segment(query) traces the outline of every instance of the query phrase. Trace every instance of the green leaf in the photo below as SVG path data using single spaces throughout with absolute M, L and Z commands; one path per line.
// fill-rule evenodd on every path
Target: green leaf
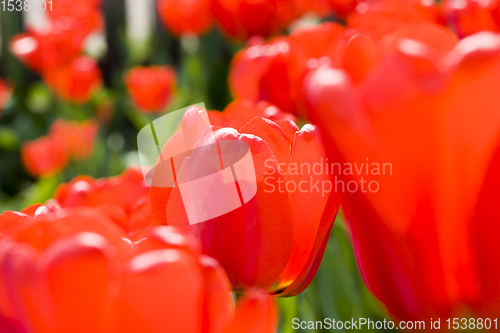
M 22 206 L 23 208 L 36 203 L 44 203 L 53 196 L 54 192 L 58 185 L 60 180 L 60 174 L 56 174 L 51 176 L 39 178 L 35 183 L 23 192 L 24 198 Z
M 281 327 L 280 332 L 287 333 L 295 332 L 292 326 L 292 320 L 297 317 L 298 309 L 297 296 L 293 297 L 281 298 L 279 300 L 280 313 L 281 311 L 280 319 Z

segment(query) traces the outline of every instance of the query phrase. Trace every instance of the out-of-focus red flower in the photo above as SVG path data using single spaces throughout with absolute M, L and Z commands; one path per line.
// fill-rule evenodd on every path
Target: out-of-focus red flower
M 223 112 L 213 111 L 209 111 L 208 114 L 211 125 L 217 127 L 231 127 L 237 129 L 242 127 L 256 117 L 261 117 L 269 119 L 277 123 L 288 120 L 294 123 L 298 123 L 295 116 L 291 114 L 283 112 L 278 108 L 270 103 L 263 101 L 256 103 L 248 99 L 242 100 L 235 100 L 226 107 Z
M 94 92 L 102 86 L 102 74 L 95 60 L 86 56 L 80 56 L 69 63 L 58 68 L 50 72 L 45 73 L 44 78 L 48 84 L 50 86 L 56 91 L 61 98 L 67 101 L 80 104 L 86 103 L 92 96 Z
M 293 5 L 295 9 L 297 18 L 305 14 L 313 13 L 323 17 L 329 14 L 331 9 L 329 4 L 329 0 L 293 0 Z
M 342 17 L 343 17 L 351 13 L 356 7 L 359 2 L 359 0 L 327 0 L 327 2 L 332 11 L 336 14 Z
M 441 5 L 433 1 L 411 0 L 406 1 L 392 0 L 374 0 L 359 3 L 354 12 L 349 15 L 347 22 L 347 26 L 368 34 L 377 41 L 387 34 L 400 28 L 404 25 L 425 22 L 433 22 L 446 25 Z
M 64 145 L 58 138 L 49 135 L 49 136 L 40 137 L 30 142 L 24 144 L 21 150 L 21 155 L 23 164 L 27 171 L 33 176 L 47 176 L 61 171 L 67 164 L 68 160 Z
M 345 29 L 337 23 L 324 23 L 319 25 L 299 28 L 295 30 L 287 37 L 279 37 L 265 44 L 263 40 L 254 39 L 250 41 L 248 47 L 236 54 L 231 66 L 229 77 L 230 88 L 237 98 L 248 98 L 256 102 L 262 100 L 271 102 L 284 111 L 297 114 L 303 112 L 303 93 L 302 82 L 304 77 L 311 66 L 315 66 L 324 57 L 332 54 Z
M 295 295 L 305 289 L 315 275 L 322 257 L 338 207 L 337 196 L 332 192 L 322 190 L 322 186 L 331 180 L 327 172 L 311 172 L 312 165 L 322 168 L 326 162 L 319 132 L 315 126 L 305 125 L 300 131 L 291 120 L 282 120 L 277 123 L 261 117 L 255 117 L 237 131 L 232 128 L 221 128 L 196 142 L 193 149 L 224 140 L 234 140 L 249 144 L 256 176 L 256 194 L 240 207 L 225 214 L 200 223 L 189 225 L 186 209 L 178 186 L 168 187 L 155 186 L 155 177 L 160 178 L 169 171 L 160 164 L 156 166 L 151 193 L 153 218 L 159 223 L 178 226 L 200 239 L 204 251 L 218 260 L 226 271 L 235 290 L 241 290 L 254 286 L 284 295 Z M 195 106 L 187 111 L 182 126 L 183 137 L 200 135 L 198 124 L 205 123 Z M 209 153 L 207 149 L 191 156 L 192 166 L 200 166 L 206 162 L 204 152 Z M 175 174 L 182 175 L 194 170 L 186 169 L 186 164 L 181 164 L 180 170 Z M 217 197 L 218 188 L 199 188 Z M 308 165 L 309 169 L 297 169 L 300 165 Z M 174 135 L 171 140 L 175 144 Z M 164 149 L 170 145 L 168 141 Z
M 128 169 L 122 174 L 113 178 L 94 179 L 88 176 L 79 176 L 68 183 L 61 184 L 57 189 L 54 198 L 57 203 L 63 208 L 72 207 L 95 207 L 99 209 L 127 232 L 131 233 L 149 226 L 153 224 L 150 201 L 149 188 L 144 182 L 142 174 L 140 170 L 132 169 Z
M 297 18 L 305 14 L 313 14 L 321 16 L 319 17 L 324 17 L 330 14 L 342 17 L 343 18 L 353 11 L 354 11 L 359 1 L 357 0 L 293 0 L 291 5 L 295 8 L 296 16 Z
M 267 293 L 255 288 L 250 288 L 242 298 L 235 312 L 233 322 L 225 329 L 225 333 L 256 333 L 261 332 L 270 333 L 276 331 L 278 320 L 278 314 L 274 303 Z
M 39 30 L 29 30 L 28 32 L 19 34 L 13 37 L 9 45 L 12 53 L 29 68 L 42 74 L 53 70 L 69 62 L 80 54 L 82 50 L 85 34 L 80 28 L 77 22 L 71 18 L 66 18 L 56 21 L 51 21 L 43 28 Z
M 172 33 L 178 36 L 188 33 L 199 35 L 208 31 L 212 24 L 212 16 L 210 12 L 210 0 L 191 0 L 187 1 L 179 0 L 159 0 L 157 3 L 157 7 L 158 13 L 164 24 Z
M 152 113 L 161 112 L 170 101 L 176 85 L 176 77 L 174 69 L 170 66 L 152 66 L 148 67 L 136 67 L 127 72 L 125 78 L 126 87 L 136 106 L 145 112 Z
M 303 91 L 303 79 L 311 69 L 323 65 L 328 64 L 333 67 L 345 69 L 350 75 L 352 81 L 356 84 L 360 84 L 376 62 L 394 50 L 400 42 L 406 39 L 425 43 L 431 45 L 438 54 L 447 53 L 454 47 L 458 39 L 449 29 L 430 20 L 410 20 L 390 30 L 377 41 L 371 33 L 364 32 L 363 28 L 359 30 L 351 28 L 345 29 L 336 23 L 324 23 L 316 26 L 299 28 L 294 31 L 287 37 L 280 37 L 265 44 L 262 40 L 254 39 L 250 40 L 248 46 L 237 54 L 233 60 L 229 75 L 229 84 L 233 94 L 239 98 L 248 98 L 255 102 L 262 100 L 271 102 L 284 111 L 304 116 L 306 110 Z
M 108 98 L 104 98 L 106 99 L 98 100 L 96 102 L 97 106 L 96 107 L 96 115 L 97 117 L 100 121 L 101 122 L 105 124 L 109 124 L 110 121 L 115 113 L 115 108 L 113 102 Z
M 65 147 L 68 157 L 77 160 L 83 160 L 89 158 L 92 152 L 95 140 L 99 128 L 97 122 L 94 120 L 89 120 L 79 123 L 72 121 L 66 121 L 62 119 L 59 119 L 53 123 L 50 130 L 52 135 L 56 136 Z
M 52 174 L 62 170 L 70 159 L 83 160 L 89 157 L 92 153 L 94 143 L 98 128 L 98 124 L 93 120 L 89 120 L 79 124 L 75 122 L 58 119 L 52 126 L 48 135 L 39 138 L 25 144 L 22 149 L 22 157 L 23 163 L 29 173 L 35 176 L 44 176 Z
M 393 52 L 377 62 L 370 75 L 356 88 L 343 70 L 321 67 L 310 73 L 305 82 L 311 120 L 321 126 L 330 158 L 354 165 L 366 165 L 367 172 L 338 175 L 345 181 L 359 182 L 362 176 L 367 183 L 374 182 L 370 191 L 343 192 L 342 203 L 346 218 L 350 223 L 357 260 L 364 280 L 370 289 L 397 319 L 447 318 L 466 312 L 477 318 L 486 318 L 498 313 L 500 301 L 500 268 L 491 264 L 500 254 L 497 242 L 499 213 L 498 209 L 500 177 L 500 109 L 496 102 L 500 71 L 500 35 L 484 32 L 463 39 L 449 53 L 437 52 L 435 47 L 429 44 L 408 40 L 401 41 Z
M 341 67 L 349 74 L 354 84 L 360 84 L 371 69 L 378 60 L 395 51 L 400 43 L 405 40 L 411 40 L 420 42 L 431 46 L 436 54 L 446 54 L 455 46 L 458 40 L 456 36 L 446 27 L 430 21 L 423 21 L 421 22 L 404 24 L 399 28 L 387 34 L 377 43 L 371 35 L 357 30 L 351 29 L 347 30 L 330 57 L 330 64 L 335 67 Z
M 494 31 L 500 31 L 500 2 L 497 0 L 488 0 L 484 1 L 468 0 L 454 1 L 448 0 L 444 2 L 444 9 L 449 23 L 455 30 L 458 36 L 462 38 L 483 30 Z
M 66 18 L 71 18 L 76 19 L 79 24 L 86 34 L 87 34 L 93 31 L 99 31 L 103 29 L 104 24 L 100 9 L 102 0 L 53 0 L 52 9 L 46 11 L 50 19 L 55 21 Z
M 226 35 L 239 40 L 245 40 L 251 37 L 256 36 L 267 37 L 285 28 L 295 17 L 295 10 L 290 1 L 284 0 L 255 1 L 251 0 L 212 0 L 211 11 L 215 20 Z
M 201 254 L 198 244 L 186 237 L 175 228 L 163 226 L 150 229 L 135 240 L 127 239 L 127 235 L 104 215 L 90 208 L 50 209 L 44 206 L 39 206 L 33 211 L 30 206 L 26 213 L 6 212 L 0 215 L 0 235 L 6 235 L 0 242 L 0 327 L 3 332 L 13 327 L 19 327 L 19 331 L 54 332 L 104 332 L 108 333 L 129 332 L 235 332 L 250 327 L 256 332 L 273 332 L 276 328 L 276 310 L 269 295 L 254 290 L 239 302 L 235 314 L 228 280 L 222 269 L 214 259 Z
M 5 105 L 9 100 L 12 94 L 12 90 L 11 87 L 8 86 L 5 81 L 3 81 L 0 77 L 0 117 L 2 113 L 2 110 Z

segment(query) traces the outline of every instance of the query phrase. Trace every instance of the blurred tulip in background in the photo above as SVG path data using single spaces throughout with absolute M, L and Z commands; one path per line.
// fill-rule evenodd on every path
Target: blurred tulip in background
M 66 165 L 68 161 L 68 158 L 61 142 L 58 138 L 48 135 L 50 136 L 41 137 L 29 142 L 25 143 L 22 148 L 22 159 L 24 166 L 31 175 L 36 176 L 44 176 L 51 175 L 62 170 Z
M 375 180 L 381 185 L 377 193 L 343 193 L 342 198 L 343 208 L 352 232 L 354 247 L 361 273 L 367 285 L 396 318 L 403 320 L 458 316 L 467 311 L 482 319 L 495 314 L 500 300 L 498 269 L 487 263 L 497 255 L 494 239 L 498 233 L 494 203 L 498 198 L 498 156 L 500 121 L 495 86 L 500 73 L 500 38 L 492 33 L 484 32 L 462 40 L 448 52 L 441 52 L 431 44 L 404 40 L 389 54 L 374 65 L 372 74 L 355 87 L 346 71 L 325 66 L 312 71 L 306 79 L 305 87 L 311 119 L 319 124 L 324 133 L 330 157 L 352 163 L 391 163 L 391 174 L 366 174 L 367 181 Z M 359 175 L 350 175 L 347 179 L 359 180 Z M 443 34 L 441 45 L 450 42 Z
M 154 113 L 161 112 L 170 101 L 175 90 L 176 82 L 176 78 L 175 71 L 169 66 L 153 66 L 149 67 L 137 67 L 130 70 L 125 77 L 125 82 L 129 93 L 137 107 L 147 113 Z
M 205 33 L 211 28 L 212 22 L 212 17 L 210 13 L 210 5 L 211 1 L 207 0 L 191 0 L 187 1 L 177 0 L 159 0 L 156 4 L 158 11 L 158 13 L 164 24 L 172 33 L 178 36 L 189 33 L 199 35 Z

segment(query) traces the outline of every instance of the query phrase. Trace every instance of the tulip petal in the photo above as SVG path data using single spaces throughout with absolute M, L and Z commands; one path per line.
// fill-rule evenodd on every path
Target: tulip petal
M 238 131 L 243 134 L 252 134 L 257 136 L 264 140 L 269 147 L 280 164 L 283 164 L 283 171 L 286 171 L 290 158 L 290 151 L 291 143 L 289 142 L 285 132 L 273 121 L 260 117 L 255 117 Z
M 228 333 L 271 333 L 276 331 L 278 322 L 278 312 L 273 299 L 267 292 L 256 289 L 250 289 L 237 304 L 235 315 L 232 324 L 223 332 Z
M 3 243 L 1 247 L 0 260 L 0 287 L 2 294 L 0 298 L 0 309 L 3 314 L 7 314 L 11 319 L 17 321 L 22 325 L 23 329 L 29 332 L 35 331 L 45 333 L 52 332 L 55 326 L 53 308 L 48 306 L 43 306 L 39 308 L 40 304 L 47 304 L 47 294 L 43 293 L 40 281 L 40 272 L 36 265 L 36 260 L 39 254 L 30 245 L 19 243 Z
M 330 236 L 325 234 L 326 230 L 331 230 L 339 205 L 338 193 L 334 193 L 332 179 L 328 169 L 330 165 L 327 161 L 326 154 L 323 148 L 319 130 L 316 126 L 306 125 L 296 134 L 289 168 L 285 179 L 287 183 L 292 183 L 295 187 L 294 191 L 290 191 L 289 195 L 294 223 L 293 227 L 294 241 L 292 253 L 289 262 L 277 281 L 276 288 L 281 291 L 292 284 L 298 284 L 302 281 L 295 281 L 309 269 L 316 256 L 322 257 L 323 252 L 317 252 L 325 237 Z
M 75 235 L 82 232 L 93 232 L 105 237 L 110 244 L 119 249 L 120 255 L 126 256 L 131 250 L 130 246 L 122 240 L 128 236 L 122 229 L 97 210 L 88 208 L 70 208 L 46 215 L 42 215 L 36 218 L 33 225 L 21 232 L 16 237 L 17 241 L 28 243 L 38 250 L 42 251 L 55 241 L 62 238 Z M 56 219 L 58 223 L 53 223 Z
M 40 258 L 42 271 L 46 279 L 47 287 L 51 297 L 51 303 L 39 306 L 53 306 L 57 321 L 58 332 L 109 332 L 110 327 L 109 308 L 113 290 L 116 291 L 117 285 L 113 286 L 113 279 L 116 279 L 117 267 L 113 266 L 110 260 L 113 250 L 102 236 L 92 233 L 81 233 L 72 238 L 60 240 L 49 247 Z
M 233 101 L 227 106 L 222 113 L 224 117 L 230 126 L 227 126 L 237 129 L 241 128 L 243 126 L 254 118 L 262 115 L 262 110 L 258 109 L 256 105 L 251 100 L 247 99 Z
M 286 119 L 284 120 L 279 120 L 275 121 L 282 129 L 286 134 L 289 141 L 292 145 L 295 138 L 295 136 L 296 132 L 300 130 L 299 129 L 295 122 L 294 122 L 290 120 Z
M 227 277 L 223 269 L 215 259 L 207 256 L 200 256 L 200 264 L 205 283 L 205 316 L 203 326 L 208 332 L 222 332 L 224 328 L 230 324 L 234 314 L 234 308 L 232 296 L 230 293 L 231 289 L 231 286 Z
M 483 186 L 487 169 L 500 139 L 500 120 L 495 83 L 500 75 L 500 43 L 497 35 L 489 33 L 481 33 L 462 40 L 444 60 L 445 68 L 438 66 L 440 56 L 430 51 L 428 47 L 413 41 L 399 43 L 397 52 L 387 56 L 357 91 L 341 96 L 340 92 L 348 89 L 349 82 L 340 80 L 321 83 L 310 81 L 318 86 L 308 94 L 321 112 L 312 112 L 331 141 L 327 141 L 331 156 L 335 156 L 346 162 L 378 164 L 381 173 L 384 163 L 391 163 L 387 174 L 367 172 L 367 181 L 377 181 L 379 185 L 377 193 L 345 193 L 343 200 L 346 216 L 352 228 L 355 249 L 362 274 L 374 294 L 379 297 L 397 318 L 415 318 L 450 315 L 450 304 L 478 299 L 481 292 L 480 273 L 474 260 L 474 243 L 471 223 L 478 194 Z M 346 114 L 337 101 L 328 103 L 327 93 L 337 96 L 354 111 Z M 374 253 L 383 253 L 390 263 L 382 268 Z M 327 79 L 317 73 L 323 70 L 318 68 L 315 79 Z M 360 177 L 352 174 L 347 180 Z M 424 244 L 420 241 L 424 238 L 429 240 Z
M 0 240 L 6 237 L 13 236 L 17 234 L 23 230 L 29 227 L 33 222 L 31 218 L 27 214 L 11 211 L 6 211 L 0 215 Z
M 130 333 L 141 332 L 147 333 L 168 332 L 200 332 L 202 325 L 203 293 L 203 281 L 195 258 L 185 251 L 173 249 L 165 249 L 146 252 L 135 257 L 129 262 L 119 299 L 117 327 L 116 332 Z

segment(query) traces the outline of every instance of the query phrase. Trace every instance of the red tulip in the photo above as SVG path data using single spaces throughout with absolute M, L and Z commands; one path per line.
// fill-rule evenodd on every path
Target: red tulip
M 310 73 L 304 81 L 311 119 L 321 127 L 331 158 L 355 165 L 369 165 L 362 174 L 338 175 L 345 181 L 359 182 L 362 176 L 366 182 L 374 182 L 371 191 L 345 191 L 342 195 L 344 212 L 351 228 L 356 256 L 363 278 L 370 289 L 397 319 L 450 318 L 465 313 L 478 318 L 495 317 L 499 310 L 500 298 L 500 270 L 493 264 L 500 253 L 496 244 L 499 230 L 497 205 L 498 199 L 500 148 L 500 109 L 496 102 L 500 71 L 500 36 L 483 32 L 461 40 L 449 53 L 439 52 L 430 44 L 407 40 L 401 41 L 394 51 L 377 62 L 370 75 L 355 88 L 345 70 L 321 67 Z
M 268 295 L 253 291 L 238 304 L 235 316 L 227 277 L 216 261 L 200 253 L 198 245 L 174 228 L 162 226 L 151 229 L 133 240 L 127 240 L 125 234 L 109 220 L 98 212 L 88 208 L 57 210 L 53 211 L 41 205 L 30 215 L 14 212 L 6 212 L 0 216 L 0 234 L 9 236 L 0 241 L 0 327 L 3 332 L 15 325 L 20 331 L 53 332 L 107 332 L 232 332 L 241 331 L 242 327 L 253 327 L 256 332 L 273 332 L 276 327 L 276 311 Z M 23 229 L 13 230 L 9 226 L 23 224 Z
M 479 1 L 473 0 L 465 0 L 457 2 L 448 0 L 444 2 L 444 7 L 447 18 L 459 37 L 465 37 L 480 31 L 486 30 L 491 31 L 500 31 L 500 2 L 496 0 Z
M 88 158 L 92 153 L 94 142 L 99 128 L 97 122 L 93 120 L 88 120 L 82 123 L 78 123 L 71 121 L 66 121 L 62 119 L 58 119 L 52 125 L 50 130 L 53 136 L 58 137 L 60 141 L 65 147 L 66 152 L 69 158 L 72 158 L 78 160 L 83 160 Z
M 73 207 L 95 207 L 100 210 L 127 232 L 131 233 L 152 225 L 151 209 L 149 193 L 149 187 L 144 183 L 141 171 L 134 169 L 128 169 L 122 174 L 113 178 L 94 179 L 87 176 L 78 176 L 69 183 L 62 184 L 57 188 L 54 198 L 58 205 L 64 208 Z
M 251 37 L 256 36 L 266 37 L 283 30 L 286 26 L 294 18 L 295 10 L 288 0 L 253 1 L 249 0 L 212 0 L 211 11 L 214 18 L 224 33 L 232 38 L 240 40 L 245 40 Z
M 60 67 L 51 72 L 46 73 L 44 78 L 47 82 L 58 94 L 61 98 L 67 101 L 80 104 L 86 103 L 99 88 L 102 84 L 102 74 L 96 62 L 92 58 L 85 56 L 80 56 L 66 65 Z
M 337 47 L 333 52 L 333 57 L 330 58 L 332 66 L 342 67 L 349 74 L 354 84 L 360 84 L 376 62 L 386 55 L 393 53 L 398 46 L 400 42 L 406 39 L 421 42 L 429 45 L 433 47 L 435 52 L 442 54 L 448 53 L 457 43 L 457 38 L 448 28 L 429 21 L 422 21 L 424 22 L 402 24 L 401 27 L 385 35 L 379 44 L 368 34 L 352 29 L 347 30 Z
M 68 159 L 63 145 L 59 139 L 53 136 L 45 136 L 24 144 L 21 151 L 22 162 L 27 171 L 33 176 L 47 176 L 59 172 L 67 165 Z
M 126 73 L 125 80 L 128 91 L 137 107 L 148 113 L 154 113 L 161 112 L 171 100 L 172 95 L 175 91 L 176 77 L 174 69 L 169 66 L 152 66 L 148 67 L 136 67 Z
M 247 48 L 239 52 L 233 60 L 229 76 L 229 83 L 234 96 L 241 98 L 248 98 L 256 102 L 263 100 L 271 102 L 284 111 L 292 113 L 303 113 L 304 105 L 302 83 L 304 77 L 310 67 L 324 60 L 320 59 L 329 56 L 344 32 L 343 27 L 335 23 L 324 23 L 313 27 L 305 27 L 296 29 L 287 37 L 279 37 L 266 44 L 262 41 L 252 40 Z
M 205 122 L 196 108 L 191 108 L 184 117 L 181 130 L 168 141 L 161 155 L 163 159 L 169 157 L 169 147 L 178 144 L 179 135 L 185 138 L 198 136 L 193 147 L 198 153 L 191 155 L 189 163 L 185 162 L 175 173 L 181 179 L 192 172 L 199 172 L 210 157 L 210 145 L 228 140 L 246 143 L 250 149 L 256 176 L 256 194 L 237 208 L 224 214 L 190 226 L 188 219 L 195 212 L 187 210 L 185 201 L 177 185 L 157 186 L 169 172 L 166 163 L 156 165 L 151 191 L 153 218 L 159 223 L 178 226 L 200 239 L 204 251 L 218 260 L 226 271 L 235 290 L 241 290 L 254 286 L 284 295 L 295 295 L 305 289 L 316 273 L 323 254 L 338 207 L 337 196 L 329 191 L 322 191 L 321 186 L 330 181 L 330 176 L 324 172 L 298 171 L 297 165 L 322 166 L 326 162 L 319 132 L 315 126 L 305 125 L 300 131 L 292 121 L 284 120 L 278 123 L 256 116 L 237 131 L 231 128 L 222 128 L 203 138 L 201 127 Z M 214 184 L 192 190 L 197 193 L 209 193 L 213 196 L 223 196 L 224 187 Z M 219 152 L 213 163 L 231 158 Z M 239 183 L 240 188 L 249 188 L 249 177 Z M 217 207 L 205 207 L 201 201 L 193 204 L 211 211 Z M 177 160 L 180 155 L 172 160 L 175 165 L 181 165 L 183 159 Z M 222 147 L 218 150 L 226 152 Z
M 98 126 L 95 121 L 89 120 L 79 124 L 75 122 L 58 119 L 52 126 L 49 134 L 27 143 L 22 147 L 22 155 L 23 163 L 29 172 L 34 176 L 46 176 L 57 172 L 63 169 L 66 165 L 69 159 L 82 160 L 87 158 L 91 155 L 96 134 L 98 130 Z
M 48 73 L 76 58 L 82 51 L 85 34 L 80 28 L 77 21 L 72 18 L 65 18 L 57 21 L 51 21 L 43 28 L 39 30 L 29 30 L 28 32 L 16 35 L 10 42 L 9 48 L 16 57 L 32 70 L 42 73 Z
M 58 20 L 69 17 L 77 20 L 81 27 L 87 34 L 93 31 L 99 31 L 103 29 L 104 23 L 100 10 L 102 0 L 53 0 L 51 10 L 45 10 L 51 20 Z M 48 8 L 50 8 L 48 4 Z
M 406 1 L 392 0 L 371 0 L 373 1 L 362 2 L 356 7 L 356 11 L 350 14 L 347 20 L 347 26 L 368 34 L 377 41 L 387 34 L 398 29 L 404 25 L 425 22 L 432 22 L 446 25 L 443 12 L 439 4 L 433 1 L 410 0 Z
M 236 54 L 231 66 L 229 76 L 229 83 L 234 96 L 241 98 L 248 98 L 255 102 L 262 100 L 268 101 L 276 105 L 283 111 L 304 115 L 305 111 L 305 103 L 303 93 L 303 80 L 310 69 L 327 63 L 334 67 L 342 67 L 349 73 L 355 83 L 361 82 L 378 58 L 393 51 L 396 45 L 403 39 L 410 39 L 428 43 L 436 47 L 437 51 L 446 53 L 453 48 L 458 40 L 449 29 L 430 21 L 401 23 L 399 27 L 386 35 L 379 44 L 369 33 L 358 30 L 350 29 L 345 30 L 336 23 L 324 23 L 316 26 L 297 29 L 287 37 L 278 38 L 267 44 L 260 40 L 254 39 L 250 41 L 248 47 Z
M 212 17 L 210 13 L 210 0 L 192 0 L 188 1 L 176 0 L 159 0 L 156 5 L 157 7 L 158 13 L 164 24 L 172 33 L 178 36 L 189 33 L 200 35 L 208 31 L 212 24 Z

